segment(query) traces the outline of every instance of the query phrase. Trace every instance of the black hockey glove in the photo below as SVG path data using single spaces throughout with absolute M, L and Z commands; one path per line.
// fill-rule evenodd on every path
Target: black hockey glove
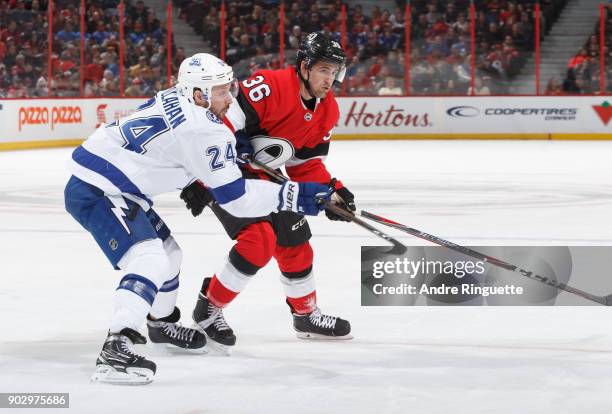
M 246 164 L 251 157 L 253 156 L 254 150 L 250 142 L 250 138 L 247 134 L 245 130 L 240 130 L 235 132 L 236 141 L 236 145 L 237 161 L 242 164 Z
M 205 207 L 212 201 L 214 201 L 213 197 L 209 190 L 199 181 L 196 180 L 191 184 L 183 189 L 179 197 L 186 203 L 186 207 L 190 210 L 193 216 L 196 217 L 201 214 Z
M 331 198 L 331 202 L 353 213 L 356 211 L 353 193 L 349 191 L 346 187 L 341 187 L 343 188 L 338 189 L 333 193 Z M 348 220 L 326 209 L 325 212 L 327 218 L 333 221 L 344 221 L 348 222 Z M 335 186 L 335 179 L 333 179 L 329 186 Z

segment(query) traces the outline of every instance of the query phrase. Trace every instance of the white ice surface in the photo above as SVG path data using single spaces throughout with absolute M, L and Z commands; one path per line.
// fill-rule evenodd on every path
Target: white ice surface
M 225 313 L 239 339 L 232 356 L 160 356 L 143 349 L 159 366 L 154 383 L 145 387 L 107 386 L 88 382 L 109 322 L 112 295 L 120 274 L 113 271 L 91 237 L 63 210 L 63 193 L 69 149 L 0 153 L 0 316 L 0 392 L 70 392 L 70 413 L 510 413 L 612 413 L 612 313 L 605 307 L 360 307 L 359 246 L 380 244 L 378 240 L 352 224 L 331 222 L 323 217 L 311 219 L 319 302 L 324 311 L 350 319 L 355 339 L 339 343 L 302 341 L 295 339 L 274 261 L 262 270 Z M 419 141 L 415 142 L 334 142 L 328 168 L 354 192 L 359 206 L 436 235 L 467 245 L 612 245 L 612 142 L 513 142 Z M 196 220 L 185 210 L 176 193 L 156 199 L 156 209 L 167 222 L 185 253 L 178 304 L 187 325 L 202 277 L 213 274 L 232 245 L 209 210 Z M 423 243 L 390 230 L 408 245 Z

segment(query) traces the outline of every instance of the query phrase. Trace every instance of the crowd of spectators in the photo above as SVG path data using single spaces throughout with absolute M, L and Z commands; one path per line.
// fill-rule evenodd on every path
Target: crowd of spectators
M 124 28 L 124 86 L 123 95 L 128 97 L 149 96 L 167 87 L 167 71 L 166 60 L 167 54 L 166 31 L 153 10 L 145 6 L 144 1 L 140 0 L 135 2 L 125 1 Z M 95 0 L 86 2 L 85 25 L 85 64 L 83 80 L 85 96 L 120 96 L 120 57 L 119 40 L 120 34 L 119 21 L 118 0 Z M 70 20 L 64 19 L 63 25 L 71 25 Z M 60 40 L 56 34 L 54 41 Z
M 275 2 L 260 3 L 247 0 L 227 1 L 225 32 L 225 54 L 227 62 L 234 66 L 237 76 L 243 77 L 258 69 L 267 68 L 272 69 L 280 67 L 279 53 L 280 35 L 284 40 L 284 63 L 292 63 L 297 49 L 304 35 L 321 29 L 334 39 L 341 43 L 341 2 L 330 0 L 314 1 L 296 0 L 285 3 L 285 21 L 283 33 L 279 33 L 279 4 Z M 346 50 L 349 63 L 346 84 L 346 93 L 361 93 L 371 94 L 382 88 L 382 94 L 402 94 L 403 52 L 400 48 L 403 37 L 403 13 L 399 7 L 393 16 L 377 7 L 366 17 L 361 6 L 349 7 L 347 46 Z M 208 44 L 213 52 L 219 53 L 220 37 L 219 10 L 205 1 L 178 0 L 180 14 Z
M 51 61 L 51 76 L 50 86 L 52 95 L 61 97 L 68 96 L 77 96 L 80 94 L 81 44 L 80 21 L 80 14 L 78 6 L 73 2 L 65 0 L 55 1 L 53 7 L 53 37 Z
M 521 0 L 509 1 L 501 0 L 475 1 L 475 43 L 475 73 L 474 92 L 470 88 L 472 65 L 471 25 L 469 1 L 462 0 L 444 2 L 426 1 L 411 1 L 414 10 L 412 15 L 411 84 L 413 94 L 442 94 L 446 95 L 467 94 L 508 94 L 509 81 L 519 73 L 528 57 L 533 51 L 535 43 L 535 21 L 534 2 Z M 541 2 L 541 20 L 542 36 L 547 32 L 554 21 L 559 15 L 567 0 L 548 0 Z
M 345 91 L 349 95 L 400 95 L 404 93 L 405 58 L 404 54 L 405 36 L 405 14 L 403 7 L 397 6 L 392 14 L 386 9 L 382 10 L 375 5 L 369 13 L 365 13 L 360 5 L 348 8 L 346 50 L 349 64 L 347 72 L 347 82 Z
M 263 68 L 280 68 L 279 49 L 280 44 L 279 23 L 279 2 L 261 3 L 247 0 L 227 1 L 225 21 L 225 57 L 227 62 L 233 66 L 238 77 L 243 77 L 253 70 Z M 219 9 L 207 1 L 178 0 L 179 13 L 193 28 L 196 33 L 200 35 L 213 53 L 220 54 L 221 39 L 220 34 L 221 27 Z M 293 57 L 292 53 L 301 39 L 305 27 L 312 27 L 305 17 L 309 9 L 319 10 L 319 3 L 306 1 L 287 5 L 285 23 L 286 57 L 288 61 Z M 292 34 L 292 26 L 297 26 L 297 32 Z
M 0 98 L 46 97 L 50 94 L 55 97 L 90 96 L 118 96 L 123 92 L 123 96 L 147 96 L 167 87 L 167 54 L 166 31 L 153 11 L 142 1 L 125 1 L 124 32 L 124 90 L 120 91 L 119 0 L 86 0 L 84 42 L 82 46 L 80 0 L 53 0 L 52 53 L 49 60 L 49 40 L 48 0 L 0 0 Z M 51 61 L 51 80 L 50 85 L 48 65 Z M 81 49 L 84 53 L 82 60 Z
M 411 93 L 452 95 L 473 93 L 470 89 L 472 66 L 470 4 L 470 0 L 411 0 L 410 65 Z M 405 94 L 405 3 L 399 2 L 393 10 L 382 9 L 375 5 L 367 12 L 359 5 L 348 5 L 346 49 L 349 62 L 345 90 L 348 95 Z M 506 93 L 508 83 L 521 69 L 534 47 L 534 2 L 530 0 L 476 0 L 475 4 L 476 72 L 478 79 L 474 86 L 473 94 Z M 226 9 L 225 40 L 226 59 L 237 68 L 238 76 L 244 76 L 256 68 L 278 68 L 279 26 L 278 2 L 261 3 L 248 0 L 229 0 Z M 314 30 L 323 30 L 340 42 L 341 2 L 326 0 L 318 1 L 294 0 L 286 3 L 283 35 L 285 42 L 285 61 L 290 62 L 302 36 Z M 180 15 L 206 40 L 213 51 L 219 54 L 220 36 L 220 10 L 208 0 L 179 0 Z M 541 5 L 542 34 L 546 33 L 568 0 L 542 0 Z
M 48 34 L 47 0 L 18 1 L 0 0 L 0 98 L 20 98 L 34 96 L 47 96 Z
M 142 0 L 126 0 L 124 24 L 124 90 L 120 91 L 119 0 L 86 0 L 84 54 L 81 60 L 80 0 L 54 0 L 51 70 L 53 76 L 48 84 L 48 0 L 0 0 L 0 97 L 45 97 L 51 92 L 52 96 L 146 96 L 167 87 L 167 54 L 165 25 Z M 530 0 L 475 0 L 475 50 L 471 51 L 469 0 L 411 0 L 410 5 L 410 95 L 506 94 L 509 82 L 521 69 L 534 44 L 534 2 Z M 337 0 L 291 0 L 285 3 L 285 28 L 279 32 L 279 1 L 227 0 L 225 11 L 225 56 L 240 79 L 261 68 L 280 68 L 279 48 L 281 36 L 284 40 L 284 64 L 292 63 L 298 46 L 304 34 L 321 29 L 341 43 L 341 2 Z M 348 67 L 342 91 L 348 95 L 400 95 L 405 93 L 406 43 L 405 3 L 398 0 L 392 11 L 375 5 L 366 11 L 358 4 L 348 4 L 346 47 Z M 599 37 L 593 36 L 570 63 L 566 80 L 551 79 L 546 93 L 595 93 L 599 84 Z M 214 53 L 220 54 L 220 3 L 212 0 L 174 0 L 180 18 L 189 23 Z M 542 35 L 546 33 L 568 0 L 541 0 Z M 612 54 L 610 46 L 612 30 L 612 5 L 607 5 L 606 48 L 607 76 L 612 78 Z M 182 47 L 173 48 L 172 73 L 176 73 L 185 53 Z M 476 79 L 471 91 L 472 56 L 475 51 Z
M 593 33 L 579 50 L 577 54 L 571 58 L 568 64 L 565 78 L 562 83 L 558 78 L 554 78 L 549 81 L 546 89 L 545 94 L 550 95 L 575 94 L 597 94 L 602 93 L 600 81 L 601 74 L 600 67 L 601 58 L 600 25 L 598 20 Z M 608 2 L 604 10 L 605 14 L 604 19 L 604 45 L 603 49 L 604 57 L 604 69 L 605 93 L 612 93 L 612 2 Z

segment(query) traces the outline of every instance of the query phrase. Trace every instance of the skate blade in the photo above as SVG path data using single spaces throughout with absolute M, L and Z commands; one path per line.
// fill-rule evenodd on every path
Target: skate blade
M 322 341 L 332 341 L 345 340 L 349 340 L 353 339 L 353 335 L 349 334 L 342 336 L 328 336 L 314 333 L 302 332 L 296 332 L 297 338 L 305 340 Z
M 190 354 L 194 354 L 196 355 L 201 354 L 205 354 L 209 352 L 207 344 L 200 348 L 182 348 L 171 344 L 163 343 L 152 343 L 152 350 L 154 354 L 159 355 L 169 355 Z
M 210 355 L 223 356 L 231 356 L 231 353 L 234 346 L 230 346 L 219 343 L 211 339 L 206 334 L 207 340 L 206 348 L 208 348 Z
M 204 329 L 198 324 L 194 321 L 192 328 L 197 330 L 205 335 L 206 339 L 206 344 L 204 348 L 206 348 L 207 352 L 210 356 L 230 356 L 233 346 L 225 345 L 218 342 L 210 338 Z
M 151 383 L 153 380 L 154 372 L 145 368 L 127 368 L 127 372 L 119 372 L 112 367 L 107 365 L 99 365 L 91 378 L 91 382 L 103 383 L 117 385 L 145 385 Z

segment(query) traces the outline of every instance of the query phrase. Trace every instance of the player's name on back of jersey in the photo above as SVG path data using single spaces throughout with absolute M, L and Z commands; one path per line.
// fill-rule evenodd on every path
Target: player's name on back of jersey
M 162 106 L 165 114 L 172 128 L 172 129 L 176 129 L 179 125 L 186 121 L 186 117 L 182 112 L 181 106 L 179 102 L 178 93 L 176 88 L 172 88 L 161 94 Z

